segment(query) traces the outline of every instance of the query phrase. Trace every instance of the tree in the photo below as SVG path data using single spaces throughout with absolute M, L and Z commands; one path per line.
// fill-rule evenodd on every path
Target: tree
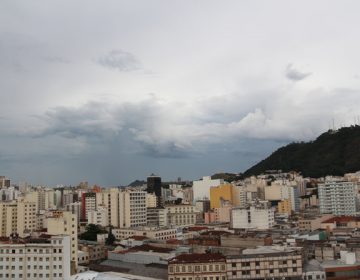
M 93 241 L 97 241 L 97 234 L 106 233 L 106 229 L 105 231 L 100 225 L 92 224 L 90 224 L 86 226 L 86 231 L 80 235 L 80 239 L 84 240 Z
M 105 241 L 105 244 L 108 245 L 113 245 L 116 239 L 113 233 L 112 232 L 112 227 L 110 226 L 108 234 L 108 236 Z

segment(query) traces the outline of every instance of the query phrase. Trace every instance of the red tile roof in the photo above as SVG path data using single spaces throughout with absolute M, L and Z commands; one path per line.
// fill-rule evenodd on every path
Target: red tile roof
M 184 263 L 201 263 L 216 262 L 225 261 L 225 256 L 221 254 L 217 253 L 211 253 L 207 254 L 183 254 L 173 258 L 168 261 L 169 264 Z
M 360 217 L 350 216 L 336 216 L 338 217 L 333 217 L 329 219 L 322 222 L 323 223 L 342 223 L 355 221 L 360 222 Z

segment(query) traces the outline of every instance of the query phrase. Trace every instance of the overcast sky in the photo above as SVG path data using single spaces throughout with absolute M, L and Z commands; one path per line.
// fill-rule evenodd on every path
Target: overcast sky
M 76 184 L 83 180 L 106 186 L 127 184 L 136 179 L 143 179 L 153 171 L 167 180 L 178 178 L 195 179 L 218 172 L 240 172 L 267 156 L 277 148 L 292 141 L 311 140 L 328 129 L 334 120 L 336 126 L 353 124 L 360 115 L 360 33 L 360 1 L 264 1 L 205 1 L 164 0 L 92 1 L 4 0 L 0 4 L 0 173 L 9 177 L 15 182 L 26 181 L 36 184 Z

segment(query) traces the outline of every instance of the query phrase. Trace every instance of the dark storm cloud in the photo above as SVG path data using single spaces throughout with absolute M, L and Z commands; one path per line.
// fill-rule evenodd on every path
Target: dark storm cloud
M 286 68 L 286 77 L 290 80 L 295 81 L 299 81 L 303 80 L 311 75 L 313 73 L 308 73 L 302 72 L 295 68 L 294 67 L 292 64 L 289 64 Z
M 141 69 L 141 64 L 137 59 L 132 53 L 120 50 L 113 50 L 101 57 L 97 60 L 97 63 L 104 67 L 109 68 L 107 69 L 117 70 L 121 72 L 127 72 L 139 70 Z

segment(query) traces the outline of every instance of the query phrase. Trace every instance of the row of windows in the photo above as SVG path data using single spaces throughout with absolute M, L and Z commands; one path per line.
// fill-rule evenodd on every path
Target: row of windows
M 288 273 L 297 272 L 297 268 L 288 268 L 290 269 L 284 268 L 279 268 L 277 272 L 276 270 L 275 273 Z M 241 273 L 243 275 L 249 275 L 251 274 L 251 270 L 242 270 Z M 265 274 L 269 273 L 271 277 L 271 274 L 274 274 L 274 269 L 271 269 L 263 272 L 265 272 Z M 255 270 L 255 273 L 258 275 L 262 274 L 261 273 L 261 271 L 259 270 Z M 232 275 L 235 276 L 237 275 L 237 271 L 232 271 Z
M 197 265 L 193 266 L 189 265 L 183 265 L 169 266 L 169 271 L 170 273 L 177 272 L 175 273 L 184 272 L 182 273 L 189 272 L 207 272 L 207 271 L 211 272 L 215 272 L 224 271 L 226 270 L 225 265 L 225 264 L 220 265 L 218 264 L 214 265 L 210 264 L 212 265 Z
M 254 266 L 260 266 L 260 261 L 256 261 L 254 262 L 245 262 L 237 263 L 235 262 L 231 263 L 232 268 L 233 267 L 236 267 L 238 265 L 241 267 L 250 267 L 251 265 Z M 279 261 L 275 262 L 271 261 L 269 262 L 265 262 L 265 264 L 272 265 L 288 265 L 289 260 L 282 260 L 284 261 Z M 297 261 L 295 260 L 291 260 L 291 264 L 296 265 L 297 263 Z
M 204 276 L 202 277 L 199 276 L 195 277 L 169 277 L 169 280 L 224 280 L 227 278 L 224 276 L 209 276 L 211 277 Z
M 31 265 L 27 265 L 27 268 L 28 270 L 33 269 L 38 269 L 42 270 L 44 269 L 49 270 L 50 268 L 50 266 L 46 266 L 38 265 L 40 266 L 35 265 L 34 264 L 32 268 Z M 15 266 L 6 266 L 0 265 L 0 270 L 6 269 L 4 270 L 6 270 L 11 268 L 12 270 L 19 269 L 17 270 L 21 270 L 24 268 L 21 265 L 17 267 Z M 62 269 L 62 265 L 53 265 L 52 267 L 55 269 L 60 268 L 58 269 Z

